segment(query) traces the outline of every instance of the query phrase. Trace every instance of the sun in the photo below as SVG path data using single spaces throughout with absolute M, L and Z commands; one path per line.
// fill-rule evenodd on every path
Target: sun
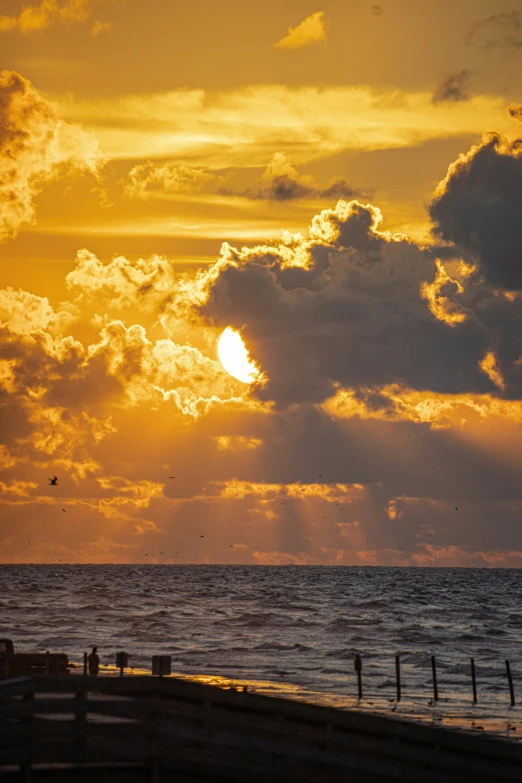
M 222 365 L 229 374 L 241 382 L 248 384 L 261 380 L 261 372 L 251 358 L 239 332 L 228 326 L 220 336 L 218 344 L 218 355 Z

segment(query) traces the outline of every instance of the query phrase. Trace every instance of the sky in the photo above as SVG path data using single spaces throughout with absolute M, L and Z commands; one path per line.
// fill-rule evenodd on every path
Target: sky
M 380 0 L 284 0 L 191 0 L 31 0 L 0 0 L 0 381 L 1 387 L 0 563 L 195 563 L 522 567 L 522 15 L 522 0 Z M 217 353 L 225 329 L 235 330 L 228 354 Z

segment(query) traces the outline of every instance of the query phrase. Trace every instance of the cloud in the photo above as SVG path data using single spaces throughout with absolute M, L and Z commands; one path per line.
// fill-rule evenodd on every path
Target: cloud
M 522 48 L 522 14 L 518 11 L 514 10 L 509 12 L 501 12 L 476 22 L 471 28 L 467 38 L 467 43 L 483 49 L 502 49 L 513 52 Z
M 233 436 L 227 435 L 222 435 L 214 437 L 214 439 L 219 450 L 231 450 L 240 451 L 256 449 L 262 446 L 262 440 L 258 438 L 255 438 L 238 435 Z
M 32 222 L 35 212 L 33 199 L 44 184 L 70 173 L 97 172 L 99 165 L 98 145 L 94 137 L 77 126 L 68 124 L 61 120 L 53 105 L 40 96 L 31 84 L 17 73 L 10 71 L 0 71 L 0 241 L 14 237 L 23 223 Z
M 442 295 L 443 290 L 448 291 L 448 287 L 452 287 L 455 294 L 462 294 L 465 290 L 460 282 L 450 277 L 440 260 L 437 258 L 435 262 L 437 271 L 434 279 L 432 283 L 423 283 L 421 287 L 421 296 L 427 300 L 430 309 L 437 319 L 451 326 L 454 326 L 466 320 L 466 313 L 454 302 L 447 296 Z
M 517 104 L 511 103 L 508 107 L 508 114 L 514 119 L 518 122 L 522 122 L 522 104 Z
M 344 198 L 354 198 L 362 196 L 362 192 L 355 189 L 342 177 L 335 177 L 323 188 L 317 187 L 312 177 L 308 175 L 300 175 L 287 158 L 285 153 L 279 152 L 274 155 L 262 177 L 262 186 L 251 188 L 240 194 L 248 198 L 275 201 L 288 201 L 309 198 L 325 199 Z M 220 192 L 229 195 L 230 191 L 224 190 Z
M 487 283 L 468 271 L 450 277 L 433 248 L 422 248 L 402 235 L 391 235 L 380 230 L 382 216 L 378 209 L 366 203 L 339 201 L 335 209 L 325 209 L 312 220 L 308 238 L 287 235 L 281 242 L 238 250 L 225 244 L 220 261 L 198 280 L 203 294 L 195 306 L 198 312 L 218 327 L 230 325 L 241 330 L 250 353 L 269 381 L 253 390 L 260 399 L 273 401 L 282 406 L 307 402 L 320 403 L 334 395 L 337 388 L 381 387 L 395 382 L 407 388 L 445 393 L 498 394 L 498 383 L 480 367 L 485 355 L 493 351 L 505 384 L 506 395 L 519 398 L 522 392 L 520 301 L 497 296 Z
M 111 22 L 103 22 L 96 20 L 92 26 L 91 31 L 92 35 L 95 37 L 112 29 L 113 25 Z
M 287 35 L 280 40 L 275 45 L 276 48 L 285 49 L 295 49 L 327 41 L 324 12 L 316 12 L 307 17 L 298 25 L 294 28 L 290 27 Z
M 36 461 L 52 458 L 59 461 L 72 474 L 82 474 L 82 465 L 93 466 L 89 449 L 115 433 L 113 418 L 116 412 L 145 404 L 150 408 L 169 407 L 172 416 L 197 418 L 215 405 L 241 404 L 241 385 L 225 372 L 219 362 L 206 356 L 194 346 L 177 344 L 169 338 L 150 340 L 141 324 L 126 326 L 122 321 L 106 318 L 94 342 L 84 344 L 66 332 L 77 317 L 75 309 L 53 309 L 47 299 L 9 288 L 0 291 L 0 410 L 4 424 L 2 430 L 5 444 L 11 456 L 25 455 Z
M 112 159 L 145 160 L 170 159 L 173 165 L 191 163 L 191 167 L 216 170 L 231 167 L 265 166 L 268 156 L 281 152 L 283 137 L 286 152 L 296 166 L 352 149 L 372 150 L 411 147 L 432 140 L 482 133 L 484 127 L 494 127 L 507 132 L 512 124 L 505 112 L 505 98 L 487 95 L 475 95 L 468 103 L 446 102 L 433 106 L 432 92 L 378 91 L 366 86 L 312 87 L 289 87 L 278 85 L 254 85 L 246 88 L 207 92 L 201 89 L 186 89 L 146 95 L 129 95 L 110 100 L 77 100 L 67 95 L 57 104 L 62 116 L 69 121 L 81 124 L 95 133 L 105 156 Z
M 64 0 L 60 3 L 56 0 L 42 0 L 38 6 L 24 5 L 18 16 L 0 16 L 0 32 L 9 32 L 15 29 L 24 34 L 29 34 L 43 31 L 56 24 L 86 23 L 91 19 L 95 10 L 103 4 L 101 0 Z M 96 35 L 110 28 L 110 23 L 105 23 L 95 20 L 92 29 L 92 34 Z
M 433 100 L 434 106 L 443 102 L 458 102 L 467 101 L 471 99 L 470 86 L 470 80 L 471 74 L 469 70 L 463 70 L 451 74 L 444 78 L 434 91 L 433 96 Z
M 491 419 L 505 420 L 514 423 L 522 423 L 522 401 L 505 400 L 488 395 L 466 394 L 439 394 L 431 392 L 411 390 L 398 385 L 391 385 L 378 388 L 341 389 L 321 406 L 333 418 L 351 418 L 374 419 L 384 421 L 409 421 L 428 424 L 431 428 L 442 429 L 461 428 L 470 422 L 474 423 Z
M 174 272 L 173 265 L 163 256 L 153 256 L 148 259 L 137 259 L 134 263 L 122 256 L 117 256 L 107 263 L 103 263 L 92 253 L 86 249 L 78 250 L 75 269 L 67 274 L 65 282 L 68 289 L 76 295 L 78 300 L 101 298 L 112 307 L 126 307 L 135 306 L 138 301 L 140 306 L 150 310 L 159 307 L 160 303 L 170 297 L 178 284 L 178 277 Z
M 123 182 L 125 195 L 129 198 L 144 198 L 158 197 L 167 194 L 198 192 L 210 184 L 218 183 L 222 178 L 214 172 L 199 168 L 195 168 L 184 165 L 166 164 L 156 164 L 149 161 L 147 164 L 140 164 L 132 168 L 127 177 Z
M 435 235 L 445 241 L 453 243 L 464 257 L 472 263 L 490 284 L 513 291 L 522 289 L 522 222 L 520 218 L 520 206 L 522 198 L 522 140 L 511 141 L 497 133 L 489 133 L 484 136 L 481 144 L 472 147 L 468 153 L 462 155 L 449 167 L 447 176 L 439 185 L 429 209 Z
M 384 12 L 384 9 L 382 5 L 375 3 L 371 5 L 370 10 L 371 15 L 378 17 L 382 16 Z
M 22 290 L 15 291 L 11 286 L 0 290 L 0 326 L 8 326 L 13 333 L 21 335 L 40 330 L 47 330 L 52 334 L 60 334 L 77 319 L 76 308 L 69 303 L 64 303 L 59 311 L 54 311 L 47 298 L 39 297 Z

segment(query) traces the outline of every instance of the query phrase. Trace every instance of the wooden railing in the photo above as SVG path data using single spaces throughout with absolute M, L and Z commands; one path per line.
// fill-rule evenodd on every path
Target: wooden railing
M 214 775 L 221 780 L 277 783 L 281 781 L 366 781 L 422 781 L 426 783 L 450 783 L 498 781 L 522 781 L 522 747 L 506 740 L 475 736 L 442 728 L 415 724 L 393 718 L 334 709 L 213 687 L 172 678 L 130 677 L 47 676 L 0 681 L 0 772 L 14 764 L 27 775 L 41 764 L 69 764 L 72 769 L 94 764 L 133 764 L 147 769 L 152 781 L 173 780 L 176 773 L 202 780 Z

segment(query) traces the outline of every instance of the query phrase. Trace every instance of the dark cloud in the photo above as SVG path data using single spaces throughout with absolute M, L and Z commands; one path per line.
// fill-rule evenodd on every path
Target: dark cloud
M 288 175 L 275 176 L 269 186 L 257 189 L 248 189 L 241 194 L 248 198 L 278 201 L 285 201 L 308 198 L 319 198 L 323 199 L 342 198 L 353 199 L 361 196 L 362 192 L 355 189 L 344 179 L 340 177 L 335 178 L 323 189 L 308 185 Z
M 248 345 L 270 381 L 255 393 L 282 406 L 303 402 L 322 402 L 339 388 L 377 387 L 391 383 L 444 393 L 471 392 L 501 394 L 498 383 L 478 366 L 488 352 L 499 353 L 507 394 L 519 397 L 522 386 L 522 368 L 517 365 L 522 339 L 520 324 L 511 335 L 511 327 L 522 314 L 519 303 L 496 297 L 477 277 L 465 288 L 442 273 L 433 287 L 436 271 L 433 253 L 400 236 L 392 237 L 379 231 L 380 212 L 372 206 L 340 201 L 335 210 L 325 210 L 312 221 L 310 242 L 237 251 L 231 249 L 225 263 L 209 275 L 208 299 L 199 312 L 220 326 L 230 324 L 242 330 Z M 299 261 L 289 264 L 291 251 Z
M 330 199 L 338 198 L 351 199 L 369 196 L 369 194 L 356 189 L 341 177 L 335 177 L 323 188 L 317 186 L 312 177 L 300 175 L 283 153 L 276 153 L 264 173 L 259 185 L 238 193 L 224 189 L 219 192 L 225 195 L 240 195 L 252 199 L 268 200 L 281 202 L 307 198 Z
M 435 105 L 442 102 L 460 102 L 469 100 L 471 96 L 470 91 L 470 71 L 466 70 L 461 71 L 447 75 L 443 80 L 435 89 L 433 95 L 432 100 Z
M 463 255 L 474 263 L 487 281 L 493 285 L 509 290 L 521 290 L 522 284 L 522 140 L 510 141 L 495 133 L 490 133 L 485 136 L 482 144 L 471 149 L 466 155 L 462 155 L 450 168 L 447 177 L 439 186 L 437 194 L 429 208 L 436 237 L 455 244 Z
M 522 49 L 522 14 L 518 11 L 514 10 L 509 12 L 502 12 L 476 22 L 471 28 L 468 37 L 467 42 L 483 49 L 503 49 L 509 51 L 514 51 Z
M 517 104 L 511 103 L 508 107 L 508 112 L 510 116 L 518 122 L 522 122 L 522 104 Z

